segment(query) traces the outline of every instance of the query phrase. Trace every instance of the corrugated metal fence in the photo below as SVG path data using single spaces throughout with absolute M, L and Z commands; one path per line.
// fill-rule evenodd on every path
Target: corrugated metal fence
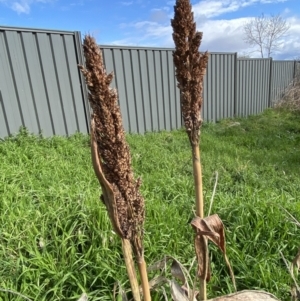
M 270 100 L 270 84 L 271 76 L 270 78 L 272 61 L 271 59 L 238 59 L 237 62 L 236 84 L 237 85 L 236 104 L 236 116 L 246 116 L 256 114 L 261 112 L 269 106 Z M 282 76 L 287 76 L 292 80 L 292 74 L 282 74 Z
M 273 61 L 272 66 L 272 75 L 270 95 L 271 99 L 273 102 L 277 102 L 281 98 L 282 94 L 287 86 L 291 83 L 292 80 L 290 76 L 283 76 L 283 74 L 289 75 L 292 74 L 294 79 L 297 71 L 297 62 L 295 61 L 286 61 L 280 60 L 282 61 Z
M 179 90 L 176 86 L 175 72 L 172 55 L 173 49 L 163 49 L 136 47 L 126 47 L 101 45 L 104 59 L 107 70 L 113 70 L 116 77 L 113 84 L 118 90 L 125 128 L 129 131 L 143 133 L 144 131 L 167 130 L 180 127 L 181 123 Z M 216 121 L 222 118 L 238 116 L 246 116 L 259 113 L 271 106 L 278 100 L 284 90 L 294 78 L 296 61 L 274 61 L 270 59 L 238 59 L 236 53 L 210 53 L 206 75 L 204 81 L 204 100 L 202 116 L 205 121 Z
M 58 135 L 69 135 L 78 131 L 86 134 L 89 130 L 89 110 L 86 87 L 77 66 L 83 62 L 80 33 L 74 32 L 0 27 L 0 138 L 17 132 L 20 126 L 26 126 L 31 132 L 38 133 L 42 131 L 45 136 Z M 125 130 L 129 132 L 142 133 L 150 131 L 178 129 L 182 126 L 180 107 L 180 97 L 176 82 L 172 54 L 172 49 L 107 46 L 101 46 L 106 69 L 115 73 L 113 85 L 118 89 L 119 99 Z M 211 53 L 204 84 L 203 120 L 214 121 L 224 118 L 257 114 L 269 106 L 278 99 L 285 88 L 293 79 L 296 68 L 296 61 L 272 61 L 272 59 L 238 59 L 236 53 Z
M 38 133 L 42 131 L 45 136 L 57 135 L 69 135 L 78 131 L 88 133 L 87 112 L 87 106 L 85 100 L 81 77 L 77 65 L 82 62 L 80 33 L 76 32 L 7 28 L 0 28 L 0 138 L 18 132 L 20 126 L 26 126 L 31 132 Z
M 104 61 L 107 71 L 114 71 L 115 77 L 112 85 L 118 89 L 120 105 L 123 119 L 124 126 L 127 131 L 142 133 L 146 131 L 169 130 L 181 127 L 181 119 L 179 91 L 176 86 L 175 72 L 173 62 L 172 52 L 168 49 L 164 49 L 126 48 L 101 46 L 103 54 Z
M 235 76 L 236 53 L 210 53 L 206 74 L 204 80 L 204 85 L 202 117 L 205 121 L 216 121 L 224 118 L 233 117 L 235 114 L 235 96 L 236 92 L 235 81 L 236 81 Z

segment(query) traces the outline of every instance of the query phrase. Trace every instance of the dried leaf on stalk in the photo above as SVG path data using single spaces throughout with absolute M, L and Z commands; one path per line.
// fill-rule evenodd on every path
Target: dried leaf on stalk
M 166 283 L 169 284 L 172 292 L 173 300 L 184 300 L 181 298 L 188 298 L 188 300 L 191 300 L 191 296 L 194 295 L 192 300 L 196 301 L 195 296 L 199 293 L 191 289 L 189 285 L 192 281 L 188 271 L 177 259 L 171 256 L 165 256 L 163 259 L 156 262 L 148 268 L 148 272 L 152 271 L 160 271 L 166 274 L 167 272 L 168 263 L 171 261 L 170 269 L 172 277 L 181 282 L 183 286 L 180 286 L 173 278 L 172 280 L 168 279 L 164 276 L 158 276 L 152 279 L 149 283 L 151 283 L 150 288 L 152 289 L 156 289 Z M 182 297 L 184 293 L 184 297 Z
M 164 258 L 154 263 L 150 266 L 147 269 L 148 272 L 158 271 L 158 270 L 162 271 L 163 269 L 165 272 L 167 265 L 168 258 L 166 255 Z
M 150 266 L 148 267 L 147 271 L 149 272 L 158 271 L 158 270 L 166 272 L 168 262 L 172 261 L 171 266 L 171 273 L 173 277 L 181 281 L 182 281 L 183 285 L 187 284 L 188 286 L 188 281 L 192 282 L 189 273 L 185 267 L 175 258 L 171 256 L 165 256 L 163 259 L 156 262 Z
M 150 291 L 162 291 L 162 293 L 166 301 L 168 301 L 168 298 L 165 290 L 163 286 L 164 284 L 169 283 L 169 280 L 163 276 L 157 276 L 149 281 L 149 287 Z M 141 295 L 143 294 L 142 289 L 140 286 L 140 291 Z
M 210 270 L 208 254 L 207 243 L 207 239 L 204 235 L 196 234 L 194 243 L 195 247 L 195 250 L 198 263 L 198 269 L 197 276 L 201 278 L 206 280 L 207 282 L 210 281 L 211 274 Z
M 217 214 L 215 214 L 204 218 L 196 217 L 192 220 L 191 224 L 194 228 L 198 235 L 198 233 L 205 236 L 210 240 L 217 246 L 218 246 L 223 253 L 225 253 L 225 235 L 223 223 Z
M 165 293 L 165 291 L 163 287 L 161 287 L 163 285 L 167 283 L 169 284 L 171 291 L 172 299 L 175 301 L 189 301 L 189 300 L 185 291 L 175 280 L 170 280 L 162 276 L 158 276 L 149 281 L 149 284 L 150 290 L 158 290 L 158 289 L 160 286 L 164 294 Z M 164 295 L 165 299 L 168 300 L 168 299 L 165 294 Z
M 184 273 L 181 266 L 177 260 L 173 260 L 172 264 L 171 265 L 171 273 L 174 278 L 178 279 L 184 284 L 188 283 Z
M 168 283 L 168 279 L 167 279 L 163 276 L 158 276 L 154 278 L 149 281 L 149 286 L 150 290 L 155 290 L 159 287 L 167 283 Z
M 170 286 L 172 298 L 175 301 L 189 301 L 188 297 L 187 297 L 185 292 L 182 288 L 176 281 L 172 280 L 171 282 L 170 280 Z
M 101 186 L 102 190 L 103 197 L 103 201 L 105 204 L 114 230 L 118 235 L 122 237 L 123 235 L 119 221 L 118 216 L 118 210 L 113 190 L 110 184 L 106 179 L 103 173 L 98 155 L 98 148 L 96 140 L 94 136 L 95 126 L 93 118 L 91 121 L 91 154 L 94 170 Z
M 200 292 L 194 289 L 196 288 L 192 289 L 189 289 L 185 286 L 180 287 L 182 288 L 187 296 L 188 296 L 189 300 L 191 300 L 191 296 L 193 296 L 192 299 L 192 301 L 197 301 L 196 297 L 197 297 L 199 293 Z
M 198 261 L 198 276 L 209 281 L 210 277 L 210 272 L 208 268 L 208 259 L 206 243 L 206 239 L 208 239 L 214 243 L 222 252 L 224 256 L 226 263 L 228 266 L 235 290 L 236 288 L 234 275 L 226 254 L 224 225 L 223 225 L 222 221 L 217 214 L 204 218 L 196 217 L 192 220 L 191 224 L 194 229 L 196 233 L 195 240 L 195 245 L 196 253 Z

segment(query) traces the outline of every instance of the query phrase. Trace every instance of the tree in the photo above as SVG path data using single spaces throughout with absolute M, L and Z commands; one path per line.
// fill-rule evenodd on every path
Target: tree
M 273 52 L 279 49 L 279 47 L 282 43 L 280 40 L 289 29 L 290 27 L 286 20 L 282 18 L 280 14 L 275 15 L 267 17 L 263 14 L 251 20 L 244 25 L 244 30 L 245 36 L 244 41 L 252 46 L 258 46 L 262 58 L 264 58 L 265 52 L 268 58 L 269 58 Z
M 243 59 L 247 59 L 251 58 L 249 54 L 245 52 L 241 52 L 243 53 L 238 53 L 238 58 Z

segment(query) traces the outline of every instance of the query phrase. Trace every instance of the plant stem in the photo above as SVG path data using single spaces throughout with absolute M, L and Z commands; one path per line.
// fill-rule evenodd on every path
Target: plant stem
M 207 292 L 206 285 L 206 279 L 204 279 L 200 278 L 200 285 L 199 296 L 200 300 L 207 300 L 207 295 L 206 290 Z
M 140 275 L 141 279 L 141 283 L 144 297 L 144 301 L 151 301 L 150 291 L 148 278 L 147 271 L 146 263 L 143 256 L 138 258 L 137 257 L 137 262 Z
M 200 152 L 199 145 L 192 145 L 193 164 L 194 182 L 195 186 L 196 208 L 196 215 L 200 217 L 200 218 L 204 218 L 204 201 L 203 197 L 202 178 L 202 172 L 200 158 Z M 204 278 L 200 278 L 200 287 L 199 296 L 200 300 L 205 300 L 207 299 L 206 280 L 206 276 L 205 274 Z M 203 262 L 204 266 L 208 266 L 208 254 L 204 260 L 207 262 Z M 207 255 L 208 253 L 208 249 L 206 253 Z M 206 245 L 205 247 L 207 248 L 207 244 Z M 206 242 L 207 243 L 207 240 L 205 240 Z
M 200 217 L 200 218 L 204 218 L 204 204 L 203 199 L 202 178 L 202 173 L 200 159 L 200 150 L 198 145 L 192 147 L 193 163 L 194 182 L 195 186 L 196 206 L 196 215 Z
M 122 247 L 124 259 L 130 283 L 134 301 L 141 301 L 138 282 L 133 260 L 132 251 L 131 245 L 129 240 L 125 239 L 122 239 Z

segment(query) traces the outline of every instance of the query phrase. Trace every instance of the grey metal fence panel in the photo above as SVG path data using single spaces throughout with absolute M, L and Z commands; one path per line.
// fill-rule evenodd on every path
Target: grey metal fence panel
M 1 121 L 0 138 L 18 132 L 20 126 L 26 126 L 30 132 L 37 133 L 42 132 L 45 136 L 60 135 L 69 135 L 78 132 L 88 133 L 87 114 L 87 109 L 84 98 L 78 65 L 78 54 L 74 32 L 42 30 L 4 27 L 0 27 L 0 86 L 1 96 L 0 115 Z
M 300 61 L 295 61 L 295 66 L 294 75 L 295 79 L 296 79 L 300 78 Z
M 241 117 L 259 113 L 268 107 L 269 101 L 270 71 L 272 59 L 237 59 L 237 78 L 236 85 L 237 83 L 236 100 L 236 115 Z
M 206 75 L 204 79 L 204 101 L 202 111 L 202 118 L 206 121 L 216 121 L 222 118 L 228 118 L 234 116 L 235 88 L 235 71 L 236 53 L 210 53 L 209 58 Z
M 79 131 L 85 133 L 89 132 L 90 109 L 87 98 L 87 89 L 82 75 L 76 65 L 84 63 L 80 34 L 79 32 L 60 31 L 0 27 L 0 138 L 18 131 L 21 125 L 25 126 L 33 133 L 43 132 L 45 136 L 57 135 L 69 135 Z M 114 71 L 113 87 L 118 89 L 119 99 L 125 130 L 134 133 L 142 133 L 149 131 L 170 130 L 182 127 L 182 121 L 180 105 L 180 94 L 176 81 L 172 53 L 174 49 L 166 48 L 122 47 L 117 46 L 101 46 L 107 71 Z M 211 53 L 204 82 L 202 118 L 207 122 L 235 116 L 246 116 L 259 113 L 269 106 L 272 100 L 276 99 L 292 80 L 297 68 L 295 61 L 273 61 L 269 59 L 237 59 L 237 53 Z
M 120 99 L 120 104 L 126 131 L 142 133 L 145 131 L 168 130 L 181 127 L 180 95 L 176 81 L 172 55 L 173 49 L 157 49 L 110 46 L 101 46 L 104 54 L 104 62 L 108 70 L 114 70 L 116 75 L 114 86 L 118 88 Z M 204 80 L 204 87 L 202 117 L 205 121 L 215 121 L 225 118 L 236 116 L 246 116 L 259 113 L 268 107 L 275 87 L 283 89 L 289 84 L 291 77 L 292 64 L 288 61 L 278 62 L 271 59 L 237 59 L 237 53 L 210 53 L 207 71 Z
M 273 61 L 272 72 L 271 88 L 270 99 L 271 103 L 269 104 L 271 105 L 279 101 L 286 87 L 293 82 L 294 75 L 295 71 L 295 61 Z
M 168 130 L 179 128 L 182 126 L 180 104 L 180 95 L 175 76 L 175 72 L 172 53 L 173 49 L 142 48 L 109 46 L 101 45 L 104 61 L 107 71 L 114 71 L 115 77 L 112 85 L 118 89 L 120 106 L 122 113 L 125 130 L 131 132 L 144 133 L 145 131 Z M 203 120 L 215 121 L 220 119 L 234 116 L 235 68 L 235 53 L 211 53 L 207 70 L 204 82 L 204 87 Z
M 117 88 L 119 95 L 119 102 L 123 118 L 124 127 L 126 131 L 134 133 L 143 133 L 147 131 L 153 131 L 177 129 L 181 127 L 180 97 L 178 89 L 176 85 L 175 73 L 172 54 L 172 49 L 165 49 L 133 47 L 100 46 L 103 53 L 104 63 L 108 72 L 114 71 L 115 77 L 113 83 L 113 87 Z

